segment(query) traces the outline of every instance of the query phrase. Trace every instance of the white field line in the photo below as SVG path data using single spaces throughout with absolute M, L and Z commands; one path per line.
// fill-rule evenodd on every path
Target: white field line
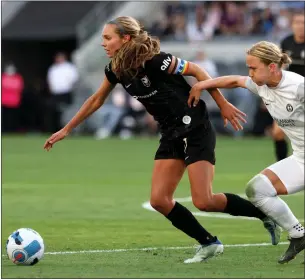
M 90 250 L 70 251 L 64 251 L 50 252 L 46 252 L 45 255 L 58 255 L 77 254 L 81 254 L 102 253 L 116 253 L 123 252 L 144 251 L 165 250 L 178 250 L 193 249 L 196 247 L 194 246 L 183 246 L 179 247 L 155 247 L 139 248 L 119 249 L 115 249 L 95 250 Z M 247 244 L 232 244 L 224 245 L 224 247 L 230 247 L 234 248 L 245 247 L 250 247 L 271 246 L 271 243 L 251 243 Z M 284 245 L 289 244 L 289 242 L 281 242 L 277 245 Z M 3 257 L 7 255 L 2 255 Z

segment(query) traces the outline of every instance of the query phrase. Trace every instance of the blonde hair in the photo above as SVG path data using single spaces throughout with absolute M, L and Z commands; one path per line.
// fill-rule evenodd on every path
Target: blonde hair
M 266 65 L 273 63 L 277 64 L 280 69 L 284 64 L 291 64 L 292 60 L 291 59 L 287 53 L 283 53 L 281 49 L 275 44 L 267 41 L 261 41 L 252 46 L 247 52 L 248 55 L 254 56 L 260 58 L 261 61 Z
M 152 59 L 156 54 L 160 53 L 160 41 L 156 38 L 149 36 L 147 32 L 143 28 L 137 20 L 131 17 L 127 16 L 121 16 L 107 23 L 116 25 L 115 31 L 122 39 L 126 35 L 130 35 L 130 40 L 122 45 L 122 46 L 114 55 L 111 61 L 112 65 L 112 69 L 118 78 L 125 74 L 132 78 L 136 76 L 139 72 L 139 68 L 143 66 L 146 61 Z

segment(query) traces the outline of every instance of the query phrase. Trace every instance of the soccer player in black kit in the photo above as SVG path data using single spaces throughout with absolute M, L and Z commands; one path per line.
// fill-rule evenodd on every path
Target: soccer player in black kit
M 248 201 L 236 195 L 227 193 L 213 194 L 212 187 L 215 159 L 215 134 L 210 123 L 205 103 L 201 100 L 198 105 L 189 107 L 187 103 L 191 87 L 186 81 L 182 75 L 192 76 L 199 80 L 205 80 L 210 78 L 206 72 L 197 65 L 174 56 L 168 53 L 160 52 L 160 44 L 158 40 L 149 36 L 147 32 L 143 30 L 137 21 L 130 17 L 119 17 L 104 26 L 102 46 L 112 61 L 105 67 L 105 77 L 100 87 L 83 105 L 77 113 L 66 126 L 46 140 L 44 147 L 48 152 L 54 144 L 67 136 L 69 132 L 103 105 L 106 98 L 117 83 L 121 84 L 129 94 L 142 103 L 159 124 L 161 133 L 160 145 L 156 153 L 153 172 L 150 202 L 153 208 L 162 214 L 177 228 L 198 241 L 200 245 L 194 257 L 185 261 L 185 263 L 200 262 L 223 252 L 223 246 L 216 236 L 211 235 L 196 219 L 189 210 L 173 199 L 174 191 L 187 168 L 190 183 L 193 203 L 199 210 L 223 212 L 236 216 L 240 215 L 258 218 L 262 220 L 265 227 L 271 235 L 272 242 L 275 246 L 279 241 L 280 229 L 273 221 Z M 236 130 L 242 129 L 239 120 L 243 121 L 244 114 L 228 102 L 217 88 L 209 91 L 219 107 L 225 122 L 229 121 Z
M 288 36 L 282 40 L 280 45 L 282 50 L 288 54 L 292 59 L 292 63 L 290 65 L 288 70 L 296 73 L 301 75 L 305 77 L 305 58 L 304 19 L 304 11 L 300 11 L 293 14 L 292 19 L 292 34 Z M 281 161 L 281 160 L 286 158 L 288 153 L 288 145 L 284 133 L 276 123 L 277 122 L 273 121 L 272 132 L 272 137 L 274 141 L 275 152 L 277 161 Z

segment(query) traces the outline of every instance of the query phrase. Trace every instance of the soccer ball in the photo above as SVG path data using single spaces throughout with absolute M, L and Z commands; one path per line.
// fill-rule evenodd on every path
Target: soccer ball
M 6 245 L 6 249 L 8 257 L 14 264 L 21 265 L 34 265 L 38 263 L 42 258 L 44 254 L 44 243 L 42 237 L 35 231 L 29 228 L 20 228 L 11 234 L 8 239 Z

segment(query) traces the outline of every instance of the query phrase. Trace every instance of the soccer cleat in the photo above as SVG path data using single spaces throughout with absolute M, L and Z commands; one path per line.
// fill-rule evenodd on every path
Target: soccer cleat
M 213 243 L 203 245 L 199 245 L 196 251 L 195 257 L 185 260 L 184 263 L 195 263 L 202 262 L 210 258 L 218 255 L 223 253 L 224 247 L 222 243 L 218 240 L 216 238 L 216 241 L 212 242 Z
M 304 250 L 305 246 L 305 235 L 301 236 L 303 237 L 297 238 L 291 238 L 289 239 L 290 243 L 288 248 L 284 254 L 278 261 L 278 263 L 282 264 L 287 263 L 296 257 L 297 254 Z
M 282 231 L 281 227 L 274 222 L 271 218 L 267 217 L 263 220 L 263 222 L 264 226 L 269 233 L 271 237 L 271 239 L 272 245 L 276 245 L 279 243 Z

